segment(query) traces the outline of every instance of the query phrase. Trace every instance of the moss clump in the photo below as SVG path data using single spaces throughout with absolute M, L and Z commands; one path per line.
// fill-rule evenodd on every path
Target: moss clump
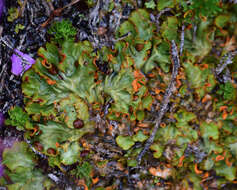
M 77 32 L 76 28 L 74 27 L 73 27 L 72 23 L 68 20 L 62 20 L 60 21 L 54 22 L 51 26 L 48 31 L 49 34 L 53 36 L 53 40 L 61 45 L 62 41 L 68 40 L 66 41 L 73 41 L 74 38 Z

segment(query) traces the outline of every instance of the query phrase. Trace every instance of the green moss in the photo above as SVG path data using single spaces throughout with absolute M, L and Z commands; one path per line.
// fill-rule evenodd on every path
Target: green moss
M 5 121 L 5 124 L 8 125 L 16 126 L 18 130 L 25 130 L 25 126 L 27 129 L 31 129 L 33 128 L 30 117 L 29 116 L 26 112 L 24 112 L 22 108 L 18 106 L 14 106 L 16 107 L 12 107 L 8 112 L 10 118 Z
M 63 20 L 55 22 L 52 24 L 48 31 L 49 34 L 53 36 L 53 40 L 58 43 L 61 44 L 63 43 L 61 42 L 66 40 L 69 41 L 73 41 L 75 36 L 77 32 L 76 28 L 75 28 L 69 20 L 64 20 L 63 18 Z
M 234 100 L 236 97 L 236 90 L 233 86 L 231 82 L 228 82 L 224 84 L 221 84 L 219 90 L 218 89 L 217 94 L 221 95 L 225 100 Z

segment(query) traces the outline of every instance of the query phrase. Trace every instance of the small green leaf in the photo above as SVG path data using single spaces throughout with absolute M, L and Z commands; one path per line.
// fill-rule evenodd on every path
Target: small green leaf
M 209 157 L 204 161 L 203 168 L 205 170 L 211 170 L 214 165 L 214 161 Z
M 203 122 L 200 127 L 201 135 L 204 138 L 210 138 L 210 136 L 213 140 L 217 140 L 219 138 L 219 134 L 218 125 L 217 125 L 214 123 L 213 122 L 208 124 L 209 123 Z
M 139 111 L 141 110 L 137 111 L 136 116 L 137 114 L 137 119 L 140 121 L 144 120 L 145 114 L 145 112 L 143 111 Z
M 149 58 L 145 64 L 144 69 L 146 73 L 153 69 L 156 65 L 158 62 L 158 64 L 162 69 L 165 72 L 169 72 L 170 62 L 171 64 L 170 57 L 170 51 L 169 53 L 170 48 L 169 43 L 164 41 L 160 43 L 158 42 L 160 41 L 156 41 L 154 46 L 153 47 L 151 56 Z
M 195 119 L 196 117 L 196 115 L 195 114 L 191 112 L 187 112 L 186 110 L 180 109 L 175 115 L 175 119 L 179 122 L 175 124 L 177 125 L 175 126 L 179 127 L 183 127 L 189 124 L 187 123 Z
M 57 46 L 51 43 L 46 43 L 46 49 L 42 48 L 43 47 L 39 48 L 38 53 L 40 54 L 38 55 L 44 56 L 44 57 L 48 62 L 53 64 L 56 65 L 59 63 L 60 59 L 60 57 Z
M 159 0 L 157 4 L 157 7 L 159 11 L 160 11 L 167 7 L 172 8 L 175 6 L 175 1 L 173 0 Z
M 232 153 L 233 154 L 234 154 L 237 159 L 237 142 L 233 143 L 228 145 L 228 146 L 230 149 Z
M 21 24 L 17 24 L 15 27 L 15 31 L 17 35 L 21 29 L 22 31 L 25 27 L 25 26 Z
M 216 26 L 220 27 L 221 28 L 225 27 L 230 19 L 230 16 L 228 15 L 220 15 L 216 17 L 215 22 Z
M 163 140 L 161 141 L 165 143 L 168 142 L 170 140 L 175 140 L 180 134 L 181 136 L 181 132 L 173 125 L 169 125 L 164 128 L 159 128 L 156 134 L 155 140 Z
M 203 86 L 203 84 L 206 79 L 206 77 L 198 66 L 194 66 L 193 64 L 189 63 L 185 63 L 184 65 L 186 74 L 189 82 L 190 82 L 192 88 L 198 88 L 202 86 Z
M 150 2 L 145 2 L 145 4 L 146 8 L 155 9 L 156 5 L 154 1 L 152 0 L 148 1 Z
M 135 160 L 129 160 L 131 159 L 127 160 L 127 165 L 130 167 L 136 167 L 137 165 L 137 161 Z
M 104 85 L 104 89 L 105 93 L 111 96 L 115 102 L 112 106 L 112 110 L 119 112 L 128 113 L 130 104 L 131 104 L 132 98 L 130 93 L 128 92 L 132 90 L 132 87 L 133 75 L 131 71 L 132 70 L 122 70 L 118 73 L 120 74 L 114 74 L 106 77 L 105 80 Z
M 211 51 L 212 47 L 212 43 L 214 39 L 215 32 L 211 31 L 211 27 L 209 27 L 210 23 L 210 22 L 208 19 L 207 21 L 203 21 L 198 24 L 197 27 L 196 37 L 197 38 L 193 39 L 193 30 L 186 30 L 185 35 L 184 46 L 184 50 L 186 50 L 190 53 L 189 57 L 196 57 L 200 60 L 201 60 Z
M 28 151 L 28 145 L 24 142 L 15 142 L 12 148 L 6 148 L 3 153 L 3 157 L 4 163 L 9 169 L 13 171 L 20 167 L 22 168 L 33 169 L 34 165 L 33 159 L 33 155 L 32 153 Z
M 141 142 L 145 141 L 148 137 L 149 136 L 144 135 L 144 133 L 140 130 L 139 130 L 136 135 L 135 134 L 132 138 L 133 141 L 138 142 L 138 141 Z
M 150 148 L 151 150 L 155 151 L 153 154 L 154 158 L 160 158 L 162 156 L 163 150 L 164 150 L 162 146 L 156 143 L 153 143 Z
M 78 142 L 75 142 L 71 143 L 67 143 L 62 146 L 61 153 L 60 157 L 63 164 L 68 165 L 70 165 L 78 161 L 80 154 L 80 148 Z
M 139 51 L 137 51 L 135 47 L 131 46 L 130 49 L 131 57 L 135 60 L 133 60 L 136 66 L 136 68 L 141 69 L 146 62 L 147 59 L 149 55 L 149 51 L 147 50 L 150 50 L 152 45 L 150 41 L 146 41 L 148 42 L 139 42 L 141 43 L 145 43 L 142 45 L 144 45 L 143 49 Z M 136 40 L 137 42 L 135 43 L 140 43 L 138 42 L 140 41 Z
M 206 152 L 209 154 L 212 152 L 222 153 L 223 151 L 223 150 L 222 146 L 218 145 L 217 143 L 212 141 L 208 139 L 204 139 L 204 143 L 205 151 Z
M 149 110 L 153 101 L 153 100 L 152 96 L 149 95 L 145 97 L 142 99 L 142 107 Z
M 150 40 L 153 35 L 153 26 L 149 19 L 150 15 L 149 14 L 146 10 L 142 9 L 137 9 L 139 10 L 134 11 L 131 15 L 129 19 L 135 26 L 136 28 L 137 34 L 136 38 L 140 39 L 145 41 Z
M 132 139 L 132 137 L 128 136 L 123 137 L 125 136 L 118 136 L 116 139 L 117 144 L 124 150 L 127 150 L 131 148 L 135 143 Z
M 45 151 L 47 151 L 48 148 L 52 148 L 56 149 L 56 143 L 62 143 L 66 141 L 71 141 L 69 142 L 75 141 L 79 139 L 85 134 L 92 131 L 93 129 L 93 124 L 89 123 L 86 124 L 83 128 L 79 129 L 73 129 L 69 128 L 64 125 L 63 124 L 51 121 L 47 122 L 49 123 L 43 124 L 38 124 L 39 128 L 42 132 L 43 133 L 38 136 L 40 142 L 43 146 Z
M 6 184 L 7 189 L 12 190 L 44 190 L 45 188 L 49 189 L 55 185 L 36 168 L 35 167 L 35 159 L 33 154 L 34 153 L 29 150 L 28 144 L 24 142 L 15 142 L 13 146 L 10 148 L 6 148 L 3 153 L 3 163 L 4 163 L 6 167 L 4 172 L 6 173 L 8 177 L 11 181 L 11 184 L 7 185 Z
M 161 25 L 161 30 L 162 36 L 170 41 L 172 40 L 176 40 L 178 37 L 177 28 L 178 30 L 178 21 L 176 17 L 168 17 L 167 21 L 163 22 L 162 27 Z
M 230 167 L 225 164 L 224 164 L 220 166 L 218 166 L 214 168 L 217 174 L 217 175 L 225 177 L 227 180 L 232 181 L 235 179 L 236 175 L 236 168 L 234 167 Z
M 20 13 L 19 9 L 14 7 L 10 7 L 12 8 L 8 9 L 8 15 L 7 20 L 8 22 L 12 22 L 19 17 Z

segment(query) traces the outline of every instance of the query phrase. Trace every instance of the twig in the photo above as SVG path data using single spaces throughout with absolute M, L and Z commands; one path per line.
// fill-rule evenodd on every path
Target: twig
M 60 16 L 63 10 L 70 7 L 75 4 L 79 2 L 81 0 L 72 0 L 70 3 L 65 6 L 61 8 L 59 8 L 55 10 L 53 10 L 48 19 L 43 23 L 41 25 L 42 28 L 46 27 L 54 18 L 55 17 L 56 17 Z
M 215 71 L 216 73 L 216 75 L 220 75 L 222 72 L 227 66 L 228 65 L 233 63 L 233 58 L 236 54 L 237 56 L 237 50 L 233 51 L 227 53 L 221 58 L 219 66 L 217 67 Z
M 184 44 L 184 32 L 185 26 L 183 23 L 182 28 L 181 36 L 180 49 L 180 58 L 182 55 Z
M 140 164 L 143 157 L 152 144 L 154 140 L 156 134 L 162 119 L 167 110 L 171 95 L 172 95 L 175 89 L 176 78 L 178 74 L 178 72 L 180 65 L 179 57 L 177 47 L 173 39 L 171 49 L 172 54 L 173 68 L 172 73 L 171 80 L 167 89 L 166 90 L 162 103 L 161 108 L 157 115 L 157 117 L 155 120 L 155 125 L 150 136 L 145 145 L 143 149 L 139 154 L 137 158 L 138 165 L 139 164 Z
M 20 9 L 19 13 L 19 17 L 23 17 L 26 5 L 28 0 L 24 0 L 24 1 Z
M 45 9 L 45 13 L 49 18 L 51 11 L 54 11 L 54 9 L 53 5 L 51 1 L 43 0 L 41 1 L 43 6 L 44 6 Z
M 98 0 L 96 4 L 96 5 L 89 14 L 89 26 L 93 29 L 99 21 L 99 17 L 98 16 L 99 14 L 101 1 L 99 0 Z
M 2 67 L 1 73 L 0 74 L 1 78 L 0 85 L 0 93 L 2 93 L 4 86 L 4 81 L 6 76 L 7 64 L 4 64 Z
M 112 39 L 113 42 L 117 42 L 122 40 L 131 35 L 131 32 L 129 32 L 120 37 L 116 39 Z
M 0 42 L 1 42 L 14 52 L 14 54 L 15 54 L 19 57 L 21 58 L 23 64 L 26 64 L 31 65 L 23 56 L 17 53 L 14 49 L 6 40 L 1 37 L 0 38 Z
M 26 139 L 23 140 L 28 144 L 28 145 L 32 151 L 42 159 L 47 159 L 48 157 L 40 152 L 38 151 L 32 146 L 30 141 Z
M 164 9 L 160 12 L 159 13 L 156 17 L 156 24 L 157 32 L 159 32 L 160 28 L 159 24 L 160 26 L 159 18 L 166 12 L 171 10 L 171 8 L 166 8 Z

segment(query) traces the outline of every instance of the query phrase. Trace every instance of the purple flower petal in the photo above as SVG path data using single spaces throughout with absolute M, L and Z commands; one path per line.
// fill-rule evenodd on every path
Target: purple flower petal
M 15 54 L 13 54 L 11 58 L 12 63 L 12 67 L 11 72 L 16 75 L 20 75 L 23 71 L 23 67 L 22 58 Z M 27 61 L 27 64 L 24 65 L 24 71 L 28 70 L 32 65 L 33 64 L 35 63 L 35 60 L 27 54 L 25 54 L 20 51 L 16 49 L 14 51 L 21 56 Z
M 0 0 L 0 19 L 1 17 L 3 12 L 4 6 L 4 0 Z
M 5 118 L 4 117 L 3 113 L 0 112 L 0 127 L 2 127 L 4 123 Z
M 0 178 L 3 176 L 4 168 L 2 164 L 2 160 L 0 156 Z

